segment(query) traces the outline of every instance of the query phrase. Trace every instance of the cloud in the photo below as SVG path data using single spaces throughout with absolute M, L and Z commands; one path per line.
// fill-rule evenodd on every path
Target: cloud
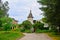
M 34 17 L 34 19 L 41 19 L 43 17 L 40 15 L 42 12 L 43 11 L 39 10 L 39 6 L 40 7 L 42 6 L 38 4 L 40 3 L 37 3 L 37 0 L 3 0 L 4 2 L 7 1 L 9 2 L 9 5 L 10 9 L 8 13 L 9 13 L 9 16 L 16 19 L 20 22 L 26 20 L 28 15 L 29 15 L 30 9 L 32 10 L 32 13 Z

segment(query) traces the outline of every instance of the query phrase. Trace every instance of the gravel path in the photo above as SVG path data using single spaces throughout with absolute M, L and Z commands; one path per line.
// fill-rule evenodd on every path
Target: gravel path
M 23 33 L 26 35 L 22 38 L 18 40 L 51 40 L 51 38 L 47 35 L 43 33 L 39 34 L 33 33 Z

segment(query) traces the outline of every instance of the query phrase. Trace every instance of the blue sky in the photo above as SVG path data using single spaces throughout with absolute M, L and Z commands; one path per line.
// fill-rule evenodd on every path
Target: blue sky
M 7 1 L 9 2 L 9 5 L 10 9 L 8 13 L 9 13 L 9 17 L 14 18 L 20 22 L 18 23 L 24 22 L 22 21 L 27 20 L 27 16 L 29 15 L 30 10 L 32 10 L 32 15 L 33 13 L 34 20 L 38 20 L 42 18 L 44 16 L 40 15 L 42 12 L 43 11 L 39 10 L 39 6 L 40 8 L 41 6 L 38 2 L 37 4 L 37 0 L 3 0 L 4 2 Z

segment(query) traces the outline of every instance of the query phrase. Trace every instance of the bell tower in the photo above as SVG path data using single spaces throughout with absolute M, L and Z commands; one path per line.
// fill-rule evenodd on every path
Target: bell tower
M 28 16 L 28 21 L 30 21 L 33 25 L 33 17 L 31 9 L 30 12 Z

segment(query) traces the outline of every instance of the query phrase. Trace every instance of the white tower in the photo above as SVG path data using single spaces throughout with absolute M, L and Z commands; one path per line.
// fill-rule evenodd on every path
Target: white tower
M 33 18 L 31 10 L 30 11 L 28 18 L 28 22 L 29 20 L 33 25 Z

